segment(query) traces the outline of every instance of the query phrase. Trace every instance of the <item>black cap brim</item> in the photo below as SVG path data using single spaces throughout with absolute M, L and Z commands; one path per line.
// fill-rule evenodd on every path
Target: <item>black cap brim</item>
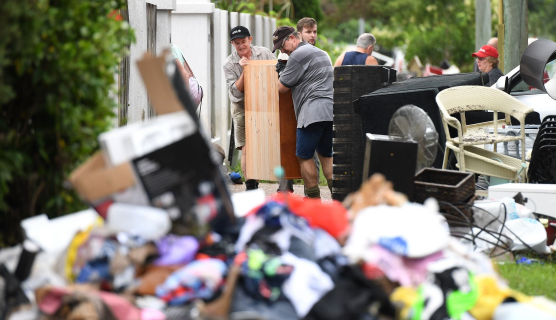
M 246 38 L 250 36 L 242 34 L 241 34 L 237 34 L 239 35 L 234 35 L 236 36 L 232 37 L 230 41 L 233 41 L 234 39 L 241 38 Z
M 275 44 L 273 48 L 272 53 L 276 53 L 274 52 L 279 49 L 280 45 L 280 43 L 276 43 L 278 44 Z

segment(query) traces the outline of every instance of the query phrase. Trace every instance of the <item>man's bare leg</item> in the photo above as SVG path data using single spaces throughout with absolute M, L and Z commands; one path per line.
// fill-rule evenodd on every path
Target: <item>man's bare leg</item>
M 313 157 L 313 158 L 315 165 L 317 173 L 317 184 L 319 183 L 320 177 L 319 173 L 320 171 L 320 165 L 317 151 L 315 151 Z M 306 197 L 307 195 L 305 188 L 304 186 L 304 193 Z
M 327 180 L 327 183 L 330 190 L 332 193 L 332 184 L 333 164 L 333 157 L 325 157 L 319 154 L 318 156 L 322 166 L 323 172 L 324 175 Z
M 304 159 L 298 158 L 299 159 L 302 177 L 304 181 L 305 189 L 308 197 L 313 198 L 320 198 L 320 190 L 318 186 L 318 173 L 315 166 L 313 158 L 308 159 Z

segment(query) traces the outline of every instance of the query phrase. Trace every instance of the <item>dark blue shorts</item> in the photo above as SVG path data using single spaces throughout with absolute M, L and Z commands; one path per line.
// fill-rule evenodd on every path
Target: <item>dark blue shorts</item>
M 312 159 L 315 151 L 320 155 L 326 157 L 332 157 L 333 121 L 326 121 L 324 122 L 316 122 L 311 124 L 304 128 L 297 128 L 296 147 L 296 157 L 303 159 Z

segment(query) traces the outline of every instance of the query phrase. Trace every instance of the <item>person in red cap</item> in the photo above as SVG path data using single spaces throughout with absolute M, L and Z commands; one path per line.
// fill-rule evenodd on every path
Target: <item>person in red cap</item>
M 482 46 L 480 50 L 471 55 L 476 58 L 479 70 L 482 72 L 488 73 L 489 77 L 489 82 L 487 86 L 493 86 L 499 78 L 504 75 L 502 71 L 498 68 L 499 61 L 498 58 L 499 54 L 495 47 L 488 45 L 484 45 L 486 46 Z

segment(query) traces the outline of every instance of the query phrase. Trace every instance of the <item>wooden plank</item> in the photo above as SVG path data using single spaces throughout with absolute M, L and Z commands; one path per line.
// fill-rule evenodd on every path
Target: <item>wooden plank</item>
M 280 131 L 281 164 L 285 171 L 285 179 L 302 179 L 301 174 L 299 160 L 295 155 L 296 149 L 296 140 L 297 122 L 296 120 L 291 91 L 279 94 Z
M 259 60 L 261 61 L 250 61 L 248 66 L 244 68 L 245 86 L 245 110 L 246 116 L 245 120 L 246 136 L 246 179 L 252 179 L 269 180 L 276 181 L 277 179 L 274 174 L 274 168 L 280 165 L 280 132 L 279 105 L 277 81 L 278 81 L 275 69 L 275 61 Z

